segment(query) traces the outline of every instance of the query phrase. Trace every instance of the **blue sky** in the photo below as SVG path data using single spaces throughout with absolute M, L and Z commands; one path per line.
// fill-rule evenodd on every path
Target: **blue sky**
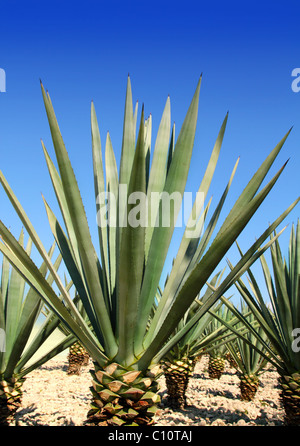
M 126 83 L 128 72 L 131 78 L 134 102 L 144 103 L 146 115 L 152 114 L 155 137 L 167 96 L 171 98 L 172 121 L 176 123 L 177 135 L 195 89 L 199 76 L 203 73 L 199 107 L 199 117 L 187 190 L 196 192 L 221 124 L 228 110 L 229 118 L 222 150 L 211 191 L 215 204 L 223 191 L 237 157 L 241 159 L 223 215 L 223 219 L 243 188 L 269 152 L 293 125 L 292 131 L 268 178 L 290 159 L 280 179 L 239 239 L 244 251 L 266 227 L 299 196 L 300 94 L 292 91 L 292 70 L 300 65 L 299 38 L 299 3 L 295 1 L 252 2 L 214 1 L 156 2 L 84 1 L 63 2 L 11 1 L 1 2 L 0 31 L 0 67 L 6 72 L 6 92 L 0 94 L 0 167 L 25 209 L 46 247 L 53 242 L 41 196 L 42 192 L 55 210 L 55 200 L 40 142 L 41 137 L 52 155 L 52 145 L 40 89 L 39 78 L 49 91 L 79 184 L 92 230 L 96 231 L 96 217 L 93 186 L 90 127 L 90 102 L 95 103 L 103 145 L 109 130 L 118 161 L 120 156 Z M 0 190 L 1 218 L 17 237 L 21 225 L 4 193 Z M 286 220 L 290 225 L 299 217 L 299 204 Z M 282 237 L 282 243 L 287 244 L 289 228 Z M 230 259 L 234 262 L 237 256 L 233 249 Z

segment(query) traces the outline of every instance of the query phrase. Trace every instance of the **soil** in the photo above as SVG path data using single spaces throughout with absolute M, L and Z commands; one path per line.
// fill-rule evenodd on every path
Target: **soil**
M 172 410 L 166 405 L 167 397 L 164 377 L 159 378 L 160 386 L 161 406 L 155 418 L 156 426 L 284 426 L 283 418 L 284 412 L 280 402 L 277 372 L 272 368 L 268 367 L 260 377 L 260 385 L 253 401 L 249 402 L 242 401 L 240 397 L 239 380 L 235 370 L 226 363 L 226 368 L 220 379 L 210 379 L 207 372 L 208 364 L 206 356 L 202 358 L 196 365 L 193 375 L 190 379 L 187 394 L 187 407 L 182 410 Z M 67 375 L 68 362 L 67 358 L 51 359 L 44 365 L 28 374 L 23 387 L 23 394 L 22 405 L 17 411 L 13 425 L 18 426 L 83 426 L 90 406 L 91 398 L 91 376 L 89 372 L 92 363 L 84 367 L 79 375 Z

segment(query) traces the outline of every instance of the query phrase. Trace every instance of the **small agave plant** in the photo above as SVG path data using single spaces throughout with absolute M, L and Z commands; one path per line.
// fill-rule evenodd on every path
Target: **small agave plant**
M 84 319 L 70 298 L 41 241 L 24 210 L 1 172 L 0 181 L 27 231 L 52 274 L 60 295 L 47 283 L 21 247 L 16 242 L 2 222 L 0 228 L 4 243 L 0 243 L 1 249 L 32 285 L 40 292 L 48 306 L 53 310 L 89 353 L 93 361 L 92 382 L 93 401 L 87 417 L 90 424 L 134 426 L 152 424 L 159 400 L 157 368 L 161 359 L 201 318 L 233 283 L 246 266 L 251 265 L 268 246 L 270 242 L 257 252 L 271 233 L 297 204 L 297 200 L 261 234 L 216 290 L 185 326 L 170 338 L 180 321 L 229 249 L 255 213 L 277 181 L 284 167 L 259 191 L 261 185 L 286 140 L 287 134 L 271 152 L 246 186 L 224 221 L 215 237 L 211 240 L 225 197 L 223 196 L 203 234 L 201 225 L 195 224 L 194 238 L 188 237 L 190 226 L 186 228 L 166 286 L 153 316 L 152 311 L 179 211 L 171 205 L 169 225 L 163 224 L 164 197 L 176 193 L 183 197 L 187 179 L 195 137 L 201 79 L 198 84 L 177 139 L 175 141 L 175 126 L 171 127 L 170 110 L 170 98 L 167 98 L 151 158 L 151 118 L 145 119 L 143 107 L 137 132 L 137 107 L 133 108 L 131 84 L 128 76 L 120 166 L 118 171 L 111 141 L 108 133 L 105 148 L 105 162 L 103 162 L 101 138 L 94 104 L 91 105 L 91 116 L 93 171 L 99 239 L 97 249 L 93 244 L 79 188 L 56 118 L 50 97 L 42 85 L 42 92 L 58 166 L 58 171 L 43 143 L 45 157 L 64 223 L 64 228 L 45 200 L 49 223 L 67 269 L 86 312 L 89 323 Z M 215 170 L 227 121 L 226 116 L 211 155 L 209 163 L 199 188 L 205 199 Z M 132 194 L 148 197 L 149 214 L 156 224 L 126 224 L 137 210 L 131 199 Z M 115 205 L 103 213 L 99 197 L 108 192 L 115 197 Z M 202 210 L 194 205 L 190 220 L 201 221 Z M 158 205 L 151 206 L 152 192 L 159 195 Z M 106 225 L 108 212 L 108 220 L 117 223 Z
M 0 425 L 8 425 L 13 422 L 15 413 L 22 403 L 22 390 L 25 379 L 28 374 L 67 348 L 74 340 L 74 334 L 68 334 L 54 345 L 46 343 L 50 336 L 60 325 L 61 321 L 53 312 L 46 309 L 47 315 L 43 322 L 44 302 L 40 295 L 32 287 L 27 290 L 25 281 L 16 269 L 11 267 L 6 257 L 3 256 L 0 285 L 0 322 L 1 332 L 5 336 L 1 339 L 0 352 Z M 50 286 L 53 281 L 51 275 L 46 278 L 48 269 L 44 262 L 38 271 Z M 30 238 L 25 249 L 27 254 L 30 255 L 32 242 Z M 52 265 L 57 270 L 61 262 L 61 254 Z M 18 243 L 23 247 L 24 235 L 22 230 Z M 55 243 L 49 252 L 50 259 L 55 249 Z
M 162 359 L 161 364 L 164 374 L 167 390 L 167 405 L 174 409 L 183 409 L 187 404 L 186 393 L 188 386 L 189 380 L 193 373 L 196 363 L 200 361 L 203 355 L 208 355 L 215 344 L 223 345 L 232 340 L 232 333 L 226 326 L 221 324 L 212 328 L 211 322 L 215 320 L 215 314 L 220 312 L 220 303 L 217 303 L 206 313 L 192 329 L 188 331 L 172 349 L 167 353 L 166 357 Z M 203 296 L 197 298 L 178 325 L 175 334 L 186 325 L 196 313 L 200 306 L 205 303 L 212 291 L 208 287 Z M 225 306 L 225 310 L 228 320 L 234 326 L 240 323 L 238 319 L 230 313 Z M 211 283 L 214 283 L 219 273 L 213 279 Z
M 210 346 L 208 353 L 208 372 L 209 378 L 214 379 L 220 379 L 225 369 L 226 350 L 226 343 L 222 342 L 222 339 L 219 339 Z M 214 316 L 205 330 L 204 335 L 208 337 L 212 333 L 225 326 L 220 320 L 219 318 L 229 321 L 232 317 L 232 314 L 225 305 L 220 305 L 218 310 L 214 312 Z
M 267 356 L 268 352 L 264 345 L 249 331 L 243 335 L 247 338 L 247 342 L 237 337 L 236 342 L 228 342 L 227 347 L 228 351 L 234 362 L 240 381 L 240 386 L 241 399 L 244 401 L 252 401 L 254 398 L 258 389 L 260 376 L 264 373 L 268 364 Z M 257 330 L 258 335 L 262 338 L 267 345 L 269 345 L 269 343 L 266 335 L 259 326 Z M 252 313 L 247 319 L 252 326 L 255 326 L 255 319 Z
M 82 367 L 88 365 L 89 361 L 89 355 L 85 348 L 83 347 L 79 341 L 75 341 L 74 344 L 71 345 L 69 349 L 68 362 L 68 367 L 67 374 L 70 375 L 80 375 Z
M 239 292 L 251 310 L 260 328 L 255 327 L 251 324 L 237 310 L 235 313 L 245 325 L 249 331 L 263 347 L 258 349 L 259 353 L 267 359 L 276 369 L 279 375 L 279 382 L 281 389 L 281 398 L 285 413 L 285 424 L 290 425 L 300 426 L 300 350 L 299 346 L 300 308 L 300 263 L 299 259 L 300 245 L 300 224 L 298 219 L 296 227 L 292 225 L 289 242 L 287 259 L 283 254 L 275 231 L 271 237 L 274 241 L 270 248 L 272 270 L 265 256 L 261 256 L 260 260 L 267 292 L 268 302 L 263 297 L 263 293 L 250 267 L 247 271 L 249 284 L 248 288 L 240 277 L 235 284 Z M 244 341 L 257 351 L 257 344 L 244 337 Z M 259 330 L 263 330 L 264 336 L 261 335 Z
M 208 311 L 192 329 L 188 331 L 172 349 L 168 351 L 165 358 L 161 359 L 161 366 L 163 370 L 167 389 L 167 402 L 168 406 L 174 409 L 183 408 L 186 406 L 186 392 L 190 377 L 193 373 L 195 365 L 202 353 L 204 339 L 201 335 L 213 317 Z M 198 296 L 179 323 L 171 337 L 180 331 L 193 317 L 199 308 L 208 298 L 212 291 L 208 288 L 202 297 Z M 215 285 L 220 273 L 213 278 L 212 283 Z M 159 287 L 158 294 L 158 303 L 161 297 L 162 292 Z

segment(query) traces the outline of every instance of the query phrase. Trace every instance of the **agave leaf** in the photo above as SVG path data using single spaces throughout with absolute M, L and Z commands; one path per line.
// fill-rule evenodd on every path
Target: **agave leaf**
M 246 371 L 244 367 L 243 362 L 238 354 L 237 349 L 233 347 L 232 343 L 228 342 L 227 345 L 228 351 L 229 349 L 230 354 L 234 360 L 236 364 L 237 364 L 239 369 L 245 373 L 246 373 Z
M 168 153 L 167 164 L 167 175 L 168 175 L 174 152 L 175 146 L 175 122 L 172 127 L 172 131 L 170 140 Z
M 108 280 L 109 276 L 109 262 L 107 249 L 108 237 L 107 225 L 104 225 L 101 220 L 101 213 L 98 212 L 100 207 L 98 202 L 100 195 L 105 192 L 105 183 L 101 147 L 101 139 L 94 104 L 92 101 L 91 110 L 91 121 L 92 143 L 94 178 L 94 182 L 97 216 L 100 216 L 98 224 L 98 230 L 100 246 L 101 261 L 103 273 L 102 272 L 103 292 L 107 308 L 110 306 L 109 298 L 110 292 L 110 284 Z
M 277 316 L 280 322 L 281 332 L 282 338 L 285 342 L 287 349 L 291 349 L 292 341 L 293 340 L 291 334 L 293 330 L 292 310 L 293 310 L 290 304 L 287 284 L 285 280 L 284 270 L 283 265 L 282 258 L 278 258 L 278 254 L 281 256 L 279 245 L 275 247 L 278 249 L 271 249 L 271 255 L 274 273 L 275 285 L 277 298 L 276 301 L 278 307 L 278 311 Z
M 232 182 L 239 162 L 239 158 L 235 165 L 228 183 L 209 222 L 208 223 L 206 228 L 202 237 L 192 260 L 189 266 L 189 273 L 199 261 L 203 255 L 209 243 L 217 224 L 219 218 Z
M 78 274 L 78 269 L 75 257 L 74 259 L 72 248 L 66 235 L 60 225 L 55 215 L 43 196 L 43 199 L 49 223 L 51 229 L 57 245 L 64 259 L 64 261 L 68 268 L 68 271 L 73 280 L 76 285 L 76 287 L 82 296 L 82 298 L 87 297 L 88 292 L 85 283 L 83 282 L 81 274 Z
M 215 211 L 198 245 L 200 237 L 191 240 L 190 241 L 186 235 L 186 229 L 179 248 L 178 253 L 175 259 L 169 279 L 164 290 L 160 304 L 154 317 L 153 322 L 147 334 L 147 338 L 150 339 L 153 335 L 155 329 L 157 331 L 163 322 L 164 318 L 164 308 L 168 308 L 174 297 L 184 282 L 185 279 L 193 268 L 195 264 L 199 261 L 199 257 L 207 245 L 215 227 L 223 205 L 233 179 L 238 164 L 236 163 L 227 186 Z M 148 345 L 146 340 L 144 345 Z M 194 248 L 191 248 L 194 243 Z
M 59 325 L 61 323 L 60 319 L 53 314 L 51 311 L 48 316 L 44 322 L 39 328 L 34 338 L 30 343 L 23 353 L 21 357 L 18 361 L 16 366 L 14 368 L 14 373 L 18 374 L 26 365 L 32 357 L 49 337 Z
M 269 362 L 279 370 L 282 364 L 282 363 L 278 357 L 270 347 L 268 343 L 265 340 L 260 334 L 256 327 L 252 324 L 248 322 L 246 318 L 224 298 L 221 299 L 226 305 L 230 305 L 230 308 L 234 313 L 247 328 L 249 332 L 253 334 L 258 340 L 262 347 L 258 348 L 257 344 L 250 340 L 248 336 L 245 336 L 240 332 L 231 327 L 230 328 L 237 336 L 237 337 L 250 346 Z M 223 322 L 226 326 L 226 322 Z
M 4 257 L 3 258 L 1 276 L 1 293 L 3 300 L 3 314 L 4 312 L 4 308 L 7 294 L 9 279 L 9 264 L 8 260 Z
M 18 370 L 18 377 L 22 377 L 29 374 L 32 371 L 36 369 L 68 348 L 76 341 L 76 336 L 75 338 L 73 334 L 70 334 L 67 336 L 55 346 L 51 348 L 51 350 L 46 353 L 44 353 L 41 357 L 22 369 Z
M 26 308 L 26 314 L 27 318 L 24 324 L 20 324 L 18 332 L 12 339 L 12 343 L 11 350 L 7 354 L 7 360 L 6 365 L 5 376 L 9 377 L 13 375 L 16 365 L 19 360 L 22 353 L 31 333 L 32 328 L 41 309 L 41 298 L 38 296 L 31 293 L 30 297 L 32 297 L 32 303 L 28 298 L 28 308 Z
M 142 223 L 136 227 L 128 221 L 128 224 L 123 228 L 119 262 L 119 273 L 118 277 L 119 281 L 118 294 L 118 327 L 119 349 L 116 361 L 134 362 L 134 342 L 136 319 L 139 301 L 139 296 L 141 285 L 144 266 L 144 254 L 145 232 L 146 222 Z M 142 111 L 139 133 L 128 191 L 128 199 L 132 194 L 141 192 L 145 197 L 146 189 L 146 174 L 144 150 L 144 115 Z M 130 213 L 134 209 L 129 200 L 127 218 L 130 219 Z M 145 210 L 140 213 L 145 216 Z
M 228 113 L 224 120 L 220 130 L 205 173 L 197 193 L 203 193 L 203 202 L 205 199 L 215 170 L 219 155 L 225 131 L 228 115 Z M 196 204 L 195 202 L 186 228 L 174 263 L 172 269 L 168 284 L 164 291 L 167 296 L 170 292 L 169 289 L 178 275 L 178 269 L 181 268 L 185 257 L 192 243 L 198 241 L 196 237 L 191 240 L 187 237 L 187 230 L 190 226 L 190 222 L 193 214 L 196 221 L 198 220 L 199 214 L 196 215 Z M 231 176 L 230 180 L 219 204 L 217 207 L 212 220 L 213 224 L 209 224 L 208 227 L 212 230 L 208 231 L 206 230 L 204 234 L 201 238 L 200 247 L 204 245 L 204 240 L 206 240 L 205 247 L 209 240 L 209 236 L 207 234 L 212 232 L 217 222 L 219 215 L 232 181 L 235 172 L 238 164 L 236 164 Z M 199 252 L 197 256 L 199 259 Z
M 1 286 L 0 289 L 0 329 L 4 330 L 5 332 L 5 325 L 4 308 L 4 301 L 1 290 Z
M 144 328 L 147 324 L 148 319 L 152 304 L 152 300 L 157 288 L 160 278 L 174 229 L 179 209 L 175 210 L 170 205 L 170 223 L 169 227 L 161 225 L 154 228 L 151 244 L 149 249 L 147 265 L 145 269 L 142 287 L 141 290 L 136 340 L 136 353 L 142 348 L 142 342 L 144 334 Z M 179 194 L 182 198 L 185 187 L 194 141 L 196 126 L 201 79 L 200 79 L 177 140 L 172 161 L 165 184 L 164 190 L 170 198 L 173 192 Z M 160 201 L 159 210 L 159 216 L 163 212 L 162 201 Z M 161 255 L 156 255 L 158 251 Z
M 59 276 L 55 270 L 47 252 L 42 243 L 29 219 L 20 203 L 17 199 L 15 195 L 7 182 L 2 172 L 0 170 L 0 181 L 6 193 L 28 233 L 29 235 L 46 264 L 50 272 L 53 276 L 56 284 L 60 292 L 70 308 L 75 307 L 64 287 Z M 4 237 L 4 233 L 8 238 L 8 233 L 5 227 L 1 221 L 0 225 L 3 230 L 3 234 L 0 230 L 0 234 Z
M 17 335 L 24 343 L 24 347 L 27 338 L 32 330 L 35 320 L 30 318 L 29 316 L 37 307 L 37 317 L 40 313 L 43 305 L 40 295 L 39 297 L 36 292 L 30 288 L 22 304 L 18 330 L 17 331 Z M 43 262 L 39 270 L 43 277 L 46 277 L 48 270 L 47 266 L 45 262 Z M 60 266 L 63 257 L 59 254 L 56 259 L 53 265 L 56 270 L 58 270 Z M 54 279 L 50 273 L 46 279 L 50 286 L 54 280 Z M 49 252 L 50 259 L 51 258 L 54 252 L 55 244 L 53 244 Z M 23 331 L 23 335 L 20 335 L 21 331 Z M 25 332 L 29 334 L 26 337 Z
M 9 279 L 10 267 L 8 259 L 3 255 L 2 264 L 1 274 L 0 293 L 0 329 L 4 331 L 4 335 L 6 331 L 5 309 Z M 0 347 L 0 371 L 3 370 L 3 363 L 5 359 L 5 351 L 4 353 Z M 6 351 L 6 339 L 3 341 L 5 342 L 4 347 Z M 1 241 L 1 235 L 0 238 Z
M 78 269 L 82 268 L 81 267 L 80 256 L 78 248 L 78 244 L 76 238 L 72 221 L 68 208 L 66 201 L 60 176 L 55 167 L 47 151 L 43 141 L 41 141 L 48 169 L 52 183 L 63 218 L 70 242 L 70 248 L 72 252 L 72 255 L 76 263 Z
M 88 290 L 84 281 L 84 276 L 78 273 L 76 262 L 72 255 L 72 251 L 68 240 L 55 216 L 53 212 L 44 198 L 44 202 L 46 209 L 49 223 L 51 228 L 58 247 L 64 259 L 64 262 L 80 296 L 85 309 L 88 315 L 93 327 L 99 338 L 103 341 L 101 327 L 99 327 L 97 318 L 95 317 L 94 308 L 90 299 Z
M 171 120 L 170 113 L 170 99 L 168 96 L 165 106 L 158 130 L 157 136 L 155 144 L 152 163 L 150 173 L 148 187 L 147 191 L 149 218 L 156 219 L 158 209 L 152 208 L 151 195 L 153 193 L 161 193 L 164 187 L 166 178 L 167 168 L 167 158 L 169 150 Z M 154 227 L 150 220 L 146 230 L 145 252 L 146 262 L 147 260 L 148 254 Z
M 9 285 L 5 307 L 5 311 L 6 325 L 5 329 L 6 333 L 6 348 L 7 354 L 9 354 L 14 344 L 14 340 L 19 323 L 20 312 L 23 293 L 25 282 L 15 269 L 12 269 L 10 277 Z M 24 234 L 23 229 L 20 235 L 19 242 L 23 247 L 24 239 Z
M 144 132 L 145 136 L 144 151 L 145 155 L 146 185 L 146 189 L 147 191 L 149 180 L 150 162 L 151 152 L 152 132 L 152 115 L 150 114 L 149 118 L 145 121 Z
M 116 313 L 116 273 L 117 255 L 116 251 L 117 247 L 116 243 L 117 231 L 117 214 L 115 206 L 111 206 L 108 210 L 108 216 L 110 224 L 108 227 L 108 233 L 109 241 L 108 245 L 109 253 L 109 269 L 110 289 L 111 305 L 112 309 L 111 314 L 113 326 L 115 327 L 116 323 L 115 317 Z M 118 187 L 119 189 L 118 174 L 116 162 L 110 137 L 108 132 L 107 136 L 105 154 L 106 178 L 106 189 L 116 201 L 118 198 Z
M 54 147 L 59 169 L 61 173 L 61 178 L 66 201 L 73 224 L 77 240 L 82 265 L 93 304 L 95 308 L 95 312 L 103 329 L 104 342 L 110 355 L 113 356 L 117 348 L 110 321 L 107 307 L 104 298 L 99 275 L 98 264 L 98 258 L 92 242 L 86 217 L 77 182 L 66 150 L 62 138 L 51 102 L 42 85 L 41 85 L 44 102 L 50 127 Z
M 269 325 L 269 320 L 266 324 L 266 318 L 261 315 L 260 309 L 255 300 L 248 291 L 246 287 L 240 277 L 235 285 L 239 291 L 245 301 L 255 316 L 256 319 L 264 329 L 265 332 L 268 336 L 272 343 L 275 347 L 277 351 L 281 351 L 281 346 L 280 339 L 278 335 L 274 321 Z M 251 269 L 247 269 L 248 274 Z M 265 305 L 266 312 L 267 309 Z
M 241 295 L 253 313 L 256 319 L 259 323 L 264 332 L 267 336 L 273 346 L 272 355 L 275 356 L 277 363 L 277 368 L 283 370 L 286 363 L 286 365 L 290 364 L 289 350 L 284 338 L 282 335 L 282 328 L 278 322 L 279 320 L 276 314 L 274 313 L 275 318 L 273 318 L 265 303 L 257 305 L 257 303 L 248 291 L 241 279 L 239 279 L 236 285 L 237 288 L 241 294 Z M 253 330 L 253 334 L 257 336 L 257 331 Z M 246 270 L 249 274 L 250 269 Z M 266 312 L 267 313 L 269 317 L 266 316 Z
M 86 323 L 75 306 L 72 312 L 72 316 L 59 297 L 55 293 L 53 289 L 44 278 L 36 266 L 24 250 L 20 249 L 20 246 L 0 220 L 0 233 L 5 243 L 0 243 L 0 251 L 8 258 L 10 263 L 14 266 L 29 284 L 43 299 L 54 313 L 61 318 L 68 328 L 83 344 L 93 357 L 97 358 L 99 364 L 107 362 L 107 358 L 103 355 L 95 338 L 91 331 L 87 327 Z M 64 295 L 68 293 L 65 290 Z
M 120 184 L 129 185 L 130 178 L 133 161 L 134 157 L 135 147 L 135 135 L 136 111 L 133 115 L 132 92 L 130 78 L 128 75 L 127 84 L 124 119 L 122 149 L 121 153 L 120 174 L 119 180 Z M 135 110 L 137 111 L 137 107 Z
M 259 308 L 263 308 L 263 317 L 268 321 L 268 325 L 274 330 L 276 331 L 276 328 L 273 317 L 270 314 L 268 310 L 253 274 L 250 269 L 250 268 L 246 270 L 250 278 L 250 286 L 259 303 L 259 306 L 249 293 L 245 286 L 242 282 L 238 282 L 236 285 L 242 288 L 243 292 L 249 295 L 253 304 L 253 308 L 254 306 L 256 313 L 256 319 L 263 320 L 258 316 Z M 260 260 L 261 264 L 267 266 L 265 262 L 265 257 L 262 253 Z
M 50 310 L 46 307 L 47 313 L 46 318 L 42 324 L 38 328 L 35 335 L 26 348 L 17 364 L 14 369 L 14 373 L 17 374 L 22 373 L 22 375 L 27 374 L 27 367 L 30 360 L 38 351 L 40 348 L 54 331 L 57 327 L 65 336 L 65 340 L 70 337 L 70 333 L 61 323 L 60 319 Z M 50 358 L 49 354 L 52 352 L 53 356 L 60 352 L 56 346 L 53 350 L 53 347 L 47 357 Z M 71 280 L 70 282 L 66 283 L 66 289 L 69 291 L 73 284 Z M 58 268 L 61 260 L 61 256 L 58 257 L 54 265 Z M 50 285 L 52 284 L 52 279 L 50 275 L 47 280 Z M 78 303 L 77 295 L 74 299 L 74 303 L 77 305 Z M 71 333 L 71 338 L 76 339 L 72 334 Z M 78 305 L 79 311 L 82 305 Z M 62 348 L 62 343 L 60 343 L 60 344 Z
M 138 101 L 136 101 L 136 102 L 133 118 L 133 122 L 134 136 L 133 141 L 137 140 L 136 139 L 136 132 L 137 122 L 138 106 Z
M 270 153 L 253 176 L 245 188 L 240 196 L 235 203 L 227 217 L 224 223 L 224 229 L 229 227 L 240 212 L 240 210 L 250 202 L 255 195 L 275 160 L 287 138 L 291 131 L 291 128 L 286 134 Z
M 206 268 L 206 260 L 213 261 L 213 255 L 207 253 L 188 278 L 173 302 L 171 307 L 165 317 L 164 323 L 153 338 L 149 346 L 139 361 L 141 367 L 148 363 L 155 356 L 179 321 L 178 315 L 183 314 L 196 297 L 199 291 L 208 279 L 215 266 L 211 268 Z M 279 217 L 263 233 L 245 254 L 235 267 L 229 274 L 224 281 L 222 286 L 218 287 L 218 292 L 214 294 L 199 310 L 197 318 L 194 318 L 194 324 L 220 297 L 220 293 L 224 293 L 237 279 L 244 271 L 248 267 L 247 262 L 254 262 L 264 251 L 270 244 L 266 244 L 265 248 L 256 252 L 260 246 L 272 232 L 282 221 L 295 206 L 299 202 L 299 198 Z M 278 173 L 263 190 L 258 195 L 258 201 L 262 198 L 261 193 L 265 194 L 268 189 L 274 184 L 274 180 L 278 177 Z M 192 323 L 186 325 L 186 331 L 193 325 Z M 176 342 L 176 334 L 172 340 Z M 201 261 L 205 266 L 203 267 L 201 267 Z M 241 214 L 241 219 L 245 218 Z M 213 248 L 217 251 L 217 247 Z M 252 201 L 256 201 L 254 198 Z M 253 205 L 256 206 L 255 202 Z
M 42 298 L 30 288 L 25 297 L 24 295 L 25 283 L 24 279 L 20 276 L 19 288 L 15 287 L 16 281 L 12 282 L 13 276 L 12 274 L 9 286 L 9 292 L 7 298 L 8 302 L 12 300 L 15 306 L 15 314 L 6 313 L 6 322 L 8 326 L 10 322 L 10 318 L 15 318 L 15 331 L 7 336 L 7 340 L 9 340 L 9 348 L 7 348 L 2 363 L 2 370 L 5 370 L 4 377 L 10 378 L 16 372 L 15 367 L 21 356 L 27 343 L 37 318 L 41 311 L 43 304 Z M 45 277 L 47 270 L 46 264 L 44 262 L 40 268 L 41 274 Z M 57 270 L 61 262 L 61 256 L 58 256 L 57 260 L 55 261 L 54 266 Z M 31 249 L 31 240 L 29 239 L 27 246 L 26 252 L 29 256 Z M 55 248 L 55 244 L 53 244 L 49 252 L 49 256 L 52 257 Z M 22 247 L 24 235 L 22 230 L 20 241 Z M 15 300 L 12 291 L 18 295 L 19 301 Z M 53 280 L 50 274 L 47 280 L 50 284 Z M 14 268 L 14 279 L 18 273 Z

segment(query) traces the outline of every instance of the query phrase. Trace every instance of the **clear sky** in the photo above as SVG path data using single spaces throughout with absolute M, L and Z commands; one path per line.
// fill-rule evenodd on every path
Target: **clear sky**
M 167 96 L 171 98 L 172 121 L 176 123 L 177 135 L 194 92 L 199 76 L 203 73 L 199 107 L 199 118 L 187 190 L 196 192 L 218 132 L 227 111 L 229 116 L 227 129 L 211 192 L 215 205 L 222 193 L 237 158 L 241 158 L 224 213 L 224 218 L 245 185 L 270 151 L 293 125 L 292 131 L 268 178 L 290 159 L 280 179 L 239 239 L 244 251 L 277 216 L 285 210 L 299 195 L 300 95 L 292 90 L 292 70 L 300 66 L 299 18 L 300 6 L 298 1 L 205 2 L 200 0 L 139 2 L 103 1 L 44 2 L 29 0 L 25 2 L 10 0 L 1 3 L 0 26 L 0 67 L 6 72 L 6 92 L 0 93 L 0 167 L 25 209 L 47 248 L 53 241 L 41 196 L 43 193 L 55 211 L 55 200 L 40 141 L 42 137 L 49 152 L 54 154 L 40 89 L 39 78 L 49 91 L 79 184 L 93 235 L 96 230 L 96 218 L 92 169 L 90 123 L 90 104 L 93 99 L 96 108 L 103 145 L 109 130 L 118 162 L 120 155 L 127 74 L 131 78 L 134 102 L 144 103 L 146 115 L 152 114 L 154 138 L 156 133 Z M 0 217 L 16 237 L 20 232 L 21 224 L 1 188 L 0 193 Z M 286 245 L 291 224 L 299 217 L 299 204 L 286 220 L 289 226 L 281 242 Z M 236 258 L 233 250 L 230 258 L 234 263 Z M 171 249 L 169 261 L 174 253 Z

